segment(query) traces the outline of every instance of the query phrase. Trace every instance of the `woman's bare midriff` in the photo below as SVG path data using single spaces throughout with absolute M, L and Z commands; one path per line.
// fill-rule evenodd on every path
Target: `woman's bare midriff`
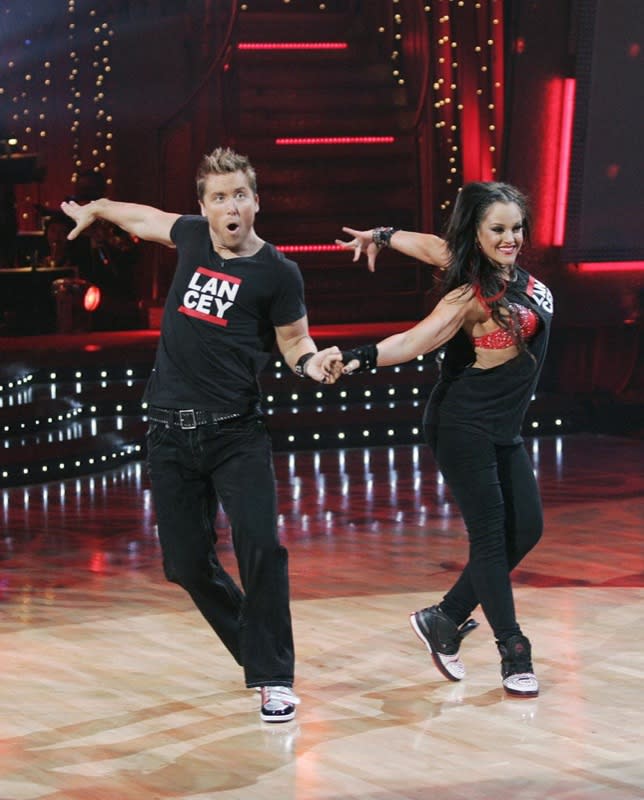
M 515 345 L 501 349 L 475 348 L 476 360 L 470 365 L 474 368 L 481 369 L 489 369 L 500 366 L 505 363 L 517 357 L 519 350 Z

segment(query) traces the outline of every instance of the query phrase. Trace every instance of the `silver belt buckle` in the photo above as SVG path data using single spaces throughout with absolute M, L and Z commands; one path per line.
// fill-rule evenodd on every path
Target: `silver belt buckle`
M 182 430 L 188 430 L 195 429 L 197 426 L 195 411 L 192 409 L 188 410 L 178 410 L 179 420 L 179 425 Z

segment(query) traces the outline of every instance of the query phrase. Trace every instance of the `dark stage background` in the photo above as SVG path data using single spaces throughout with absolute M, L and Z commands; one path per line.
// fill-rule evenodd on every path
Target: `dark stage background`
M 637 418 L 644 394 L 642 346 L 643 266 L 639 177 L 644 172 L 638 132 L 642 129 L 642 3 L 638 0 L 484 0 L 464 3 L 373 0 L 308 1 L 118 0 L 101 4 L 37 1 L 9 6 L 0 18 L 2 70 L 0 74 L 0 334 L 4 337 L 156 329 L 173 269 L 173 253 L 156 246 L 119 239 L 112 231 L 98 231 L 81 251 L 61 253 L 49 227 L 61 199 L 101 194 L 181 212 L 196 211 L 193 174 L 201 154 L 222 143 L 249 154 L 258 171 L 261 206 L 258 233 L 288 251 L 304 271 L 311 324 L 321 331 L 342 324 L 345 339 L 353 339 L 373 323 L 399 328 L 429 312 L 438 289 L 427 267 L 386 251 L 374 276 L 332 247 L 343 226 L 366 227 L 381 224 L 440 232 L 460 186 L 468 180 L 500 179 L 515 183 L 531 195 L 536 221 L 534 237 L 523 263 L 552 286 L 557 306 L 550 360 L 542 382 L 544 391 L 619 411 L 620 420 Z M 73 287 L 52 294 L 52 282 L 70 268 L 103 290 L 103 302 L 93 315 L 78 309 Z
M 644 259 L 642 224 L 644 213 L 639 176 L 644 172 L 644 159 L 641 140 L 644 75 L 641 50 L 644 39 L 644 4 L 625 0 L 598 0 L 597 4 L 580 5 L 577 54 L 577 112 L 575 120 L 571 170 L 571 186 L 565 254 L 568 258 L 580 261 Z

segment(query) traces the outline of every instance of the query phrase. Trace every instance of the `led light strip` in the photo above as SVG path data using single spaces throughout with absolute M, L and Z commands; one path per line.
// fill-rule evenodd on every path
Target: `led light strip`
M 275 140 L 275 145 L 331 145 L 354 144 L 391 144 L 395 142 L 395 136 L 336 136 L 334 137 L 282 137 Z
M 314 252 L 327 252 L 344 251 L 347 249 L 340 245 L 326 244 L 294 244 L 290 245 L 276 245 L 277 249 L 287 253 Z
M 622 262 L 584 262 L 576 265 L 579 272 L 588 273 L 607 272 L 635 272 L 644 271 L 644 261 L 624 261 Z
M 237 50 L 250 51 L 301 50 L 344 50 L 348 48 L 348 42 L 240 42 L 237 46 Z

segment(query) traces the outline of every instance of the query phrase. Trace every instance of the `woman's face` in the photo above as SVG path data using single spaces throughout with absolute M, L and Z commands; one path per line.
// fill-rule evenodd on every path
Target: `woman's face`
M 505 271 L 509 271 L 515 262 L 524 240 L 523 223 L 523 217 L 520 207 L 515 203 L 494 202 L 489 208 L 477 228 L 477 240 L 481 250 L 486 257 Z

